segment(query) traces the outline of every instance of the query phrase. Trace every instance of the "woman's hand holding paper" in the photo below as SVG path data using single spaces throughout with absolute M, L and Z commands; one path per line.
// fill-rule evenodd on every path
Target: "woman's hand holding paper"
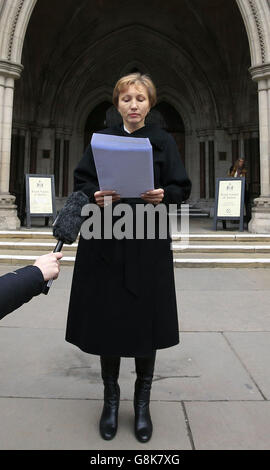
M 149 203 L 156 204 L 161 203 L 164 197 L 164 190 L 161 188 L 150 191 L 146 191 L 148 192 L 141 194 L 141 198 L 147 202 Z
M 105 195 L 106 197 L 110 197 L 112 198 L 111 201 L 112 202 L 114 202 L 120 199 L 121 198 L 119 194 L 116 193 L 116 191 L 108 190 L 104 191 L 98 191 L 94 193 L 95 200 L 99 207 L 104 207 L 105 200 L 104 202 Z M 111 202 L 106 201 L 106 205 L 107 205 Z

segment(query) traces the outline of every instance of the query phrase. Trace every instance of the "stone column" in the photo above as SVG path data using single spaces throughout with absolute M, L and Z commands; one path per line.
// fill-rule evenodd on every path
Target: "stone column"
M 38 140 L 40 133 L 41 129 L 36 127 L 32 127 L 31 129 L 30 146 L 30 154 L 29 169 L 29 173 L 32 174 L 36 174 L 37 170 L 37 156 L 38 144 Z
M 244 133 L 242 130 L 239 135 L 240 138 L 239 143 L 239 150 L 238 155 L 240 158 L 241 154 L 243 157 L 245 153 L 244 138 Z
M 12 127 L 13 105 L 14 85 L 14 80 L 19 78 L 23 67 L 21 65 L 12 63 L 4 60 L 0 60 L 0 229 L 5 230 L 11 230 L 19 228 L 20 222 L 17 216 L 17 207 L 15 204 L 15 197 L 9 193 L 10 163 Z
M 54 167 L 53 167 L 55 178 L 55 183 L 56 197 L 61 200 L 62 199 L 63 177 L 63 171 L 64 149 L 64 142 L 65 138 L 64 129 L 58 127 L 55 131 L 55 137 L 54 160 Z
M 54 154 L 54 167 L 55 187 L 55 193 L 56 197 L 59 197 L 60 193 L 59 189 L 60 179 L 60 168 L 61 148 L 61 139 L 57 139 L 56 137 L 55 141 Z
M 208 145 L 208 154 L 209 162 L 208 166 L 209 176 L 209 198 L 214 200 L 215 196 L 215 145 L 214 138 L 210 136 L 209 138 Z
M 253 233 L 270 233 L 270 64 L 266 64 L 258 67 L 251 67 L 250 70 L 253 80 L 258 82 L 259 115 L 260 147 L 260 177 L 261 193 L 259 197 L 254 200 L 254 206 L 252 210 L 252 217 L 248 227 L 249 231 Z
M 63 132 L 64 137 L 63 148 L 63 156 L 62 177 L 62 197 L 66 198 L 67 197 L 69 193 L 70 167 L 70 145 L 72 133 L 72 129 L 70 127 L 66 127 Z
M 69 158 L 70 144 L 70 140 L 67 138 L 65 138 L 64 143 L 64 149 L 63 168 L 63 176 L 62 195 L 63 197 L 67 197 L 68 195 L 69 172 Z
M 239 137 L 238 130 L 236 129 L 232 129 L 230 130 L 231 138 L 231 156 L 232 156 L 231 160 L 232 166 L 235 162 L 239 157 Z
M 203 129 L 202 131 L 198 131 L 197 133 L 199 140 L 199 162 L 200 176 L 199 174 L 200 180 L 199 179 L 200 188 L 200 199 L 206 199 L 206 147 L 206 141 L 205 132 Z

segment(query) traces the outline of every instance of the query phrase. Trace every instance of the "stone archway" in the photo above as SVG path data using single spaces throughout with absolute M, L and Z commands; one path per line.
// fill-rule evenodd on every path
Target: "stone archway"
M 20 77 L 22 71 L 21 58 L 26 30 L 34 8 L 38 0 L 0 0 L 0 227 L 14 229 L 19 225 L 14 204 L 14 198 L 9 195 L 9 178 L 13 100 L 14 81 Z M 250 46 L 251 62 L 250 72 L 253 79 L 258 82 L 259 98 L 260 132 L 261 191 L 261 195 L 255 202 L 255 208 L 253 212 L 253 218 L 250 224 L 250 231 L 270 232 L 270 117 L 268 111 L 268 104 L 270 100 L 270 5 L 264 0 L 235 0 L 238 6 L 244 22 Z M 198 129 L 202 137 L 204 130 Z M 64 132 L 68 133 L 67 127 Z

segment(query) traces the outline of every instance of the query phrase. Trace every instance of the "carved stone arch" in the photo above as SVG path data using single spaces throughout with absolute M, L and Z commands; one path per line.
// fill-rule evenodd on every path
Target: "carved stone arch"
M 195 109 L 201 121 L 205 121 L 207 115 L 210 122 L 209 127 L 214 127 L 215 121 L 219 125 L 219 119 L 214 97 L 206 76 L 179 47 L 172 41 L 167 39 L 169 43 L 171 53 L 176 57 L 180 57 L 174 63 L 174 71 L 185 86 Z M 59 114 L 62 120 L 63 109 L 60 108 L 65 105 L 65 117 L 70 120 L 73 119 L 74 111 L 79 105 L 79 98 L 86 88 L 86 84 L 88 79 L 85 73 L 85 56 L 91 57 L 91 51 L 98 45 L 91 45 L 80 57 L 76 57 L 75 61 L 63 75 L 57 88 L 52 94 L 49 80 L 46 86 L 50 88 L 48 95 L 51 101 L 46 104 L 47 108 L 51 109 L 51 113 L 50 120 L 55 123 Z M 114 63 L 119 63 L 119 56 L 126 47 L 133 47 L 134 43 L 133 39 L 128 42 L 119 40 L 127 31 L 137 31 L 136 27 L 149 38 L 154 38 L 158 42 L 166 41 L 167 38 L 160 34 L 140 25 L 132 25 L 113 33 L 113 40 L 120 42 L 121 47 L 115 48 L 114 54 L 110 54 L 110 60 L 114 60 Z M 67 86 L 75 90 L 73 94 L 68 96 L 68 101 L 64 104 L 60 91 Z M 99 47 L 107 48 L 108 41 L 112 41 L 111 36 L 109 35 L 99 41 Z M 93 76 L 98 65 L 94 62 L 88 65 L 88 76 Z M 196 87 L 196 81 L 194 77 L 194 69 L 198 71 L 195 77 L 199 77 L 204 86 Z M 158 48 L 150 48 L 149 45 L 148 51 L 152 56 L 157 55 Z M 129 63 L 124 67 L 138 65 L 139 61 L 133 61 Z M 74 84 L 74 76 L 79 82 Z M 142 60 L 141 65 L 145 64 Z M 148 70 L 151 72 L 150 65 Z M 129 34 L 132 38 L 135 36 Z M 116 79 L 119 78 L 117 73 Z M 73 71 L 76 70 L 76 75 Z
M 266 63 L 270 61 L 270 47 L 269 43 L 270 29 L 270 5 L 264 0 L 236 0 L 245 26 L 249 42 L 251 57 L 251 65 L 254 67 Z
M 22 51 L 26 32 L 33 10 L 38 0 L 5 0 L 5 1 L 2 7 L 0 21 L 0 58 L 10 62 L 20 64 L 21 62 Z
M 149 68 L 149 67 L 145 65 L 146 64 L 138 60 L 133 60 L 128 63 L 122 68 L 120 73 L 119 76 L 120 77 L 124 76 L 130 73 L 132 69 L 137 69 L 141 71 L 141 73 L 151 75 Z
M 33 10 L 38 0 L 3 0 L 0 15 L 0 60 L 5 60 L 15 63 L 20 64 L 22 51 L 26 30 Z M 270 12 L 269 3 L 264 0 L 236 0 L 238 6 L 244 22 L 249 41 L 251 56 L 251 61 L 253 67 L 270 61 L 269 33 L 270 31 Z
M 163 88 L 159 88 L 157 104 L 161 102 L 166 102 L 175 108 L 175 109 L 181 117 L 185 126 L 185 130 L 189 132 L 194 128 L 199 127 L 199 124 L 193 127 L 192 122 L 189 115 L 195 115 L 194 108 L 191 108 L 190 105 L 183 95 L 176 90 L 166 86 L 161 87 Z M 136 60 L 128 63 L 121 70 L 120 76 L 123 76 L 129 73 L 134 67 L 142 71 L 142 73 L 148 74 L 151 78 L 152 76 L 151 69 L 142 62 Z
M 183 121 L 186 133 L 196 129 L 198 125 L 196 115 L 191 107 L 189 102 L 185 98 L 182 94 L 177 92 L 178 91 L 169 87 L 165 86 L 160 89 L 159 97 L 158 102 L 166 102 L 175 108 L 175 109 L 181 117 Z M 190 118 L 194 115 L 194 119 Z
M 85 99 L 77 109 L 74 115 L 74 119 L 72 123 L 73 129 L 79 133 L 83 131 L 87 118 L 91 112 L 95 109 L 96 106 L 105 101 L 111 101 L 112 91 L 113 91 L 111 87 L 103 86 L 91 91 L 88 95 L 85 96 Z

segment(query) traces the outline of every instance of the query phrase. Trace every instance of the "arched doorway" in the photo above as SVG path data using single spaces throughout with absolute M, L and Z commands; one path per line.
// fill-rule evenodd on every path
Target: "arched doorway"
M 84 147 L 85 149 L 88 145 L 91 139 L 93 133 L 103 129 L 107 127 L 106 116 L 107 111 L 111 107 L 111 103 L 106 101 L 105 101 L 96 106 L 90 113 L 86 121 L 84 133 Z
M 160 102 L 152 109 L 146 119 L 146 124 L 154 123 L 174 136 L 183 162 L 185 164 L 185 131 L 184 124 L 181 117 L 172 105 L 165 102 Z M 108 127 L 112 127 L 116 125 L 120 125 L 122 122 L 122 118 L 115 108 L 111 103 L 104 101 L 98 105 L 92 110 L 87 118 L 85 128 L 84 149 L 88 145 L 93 133 Z

